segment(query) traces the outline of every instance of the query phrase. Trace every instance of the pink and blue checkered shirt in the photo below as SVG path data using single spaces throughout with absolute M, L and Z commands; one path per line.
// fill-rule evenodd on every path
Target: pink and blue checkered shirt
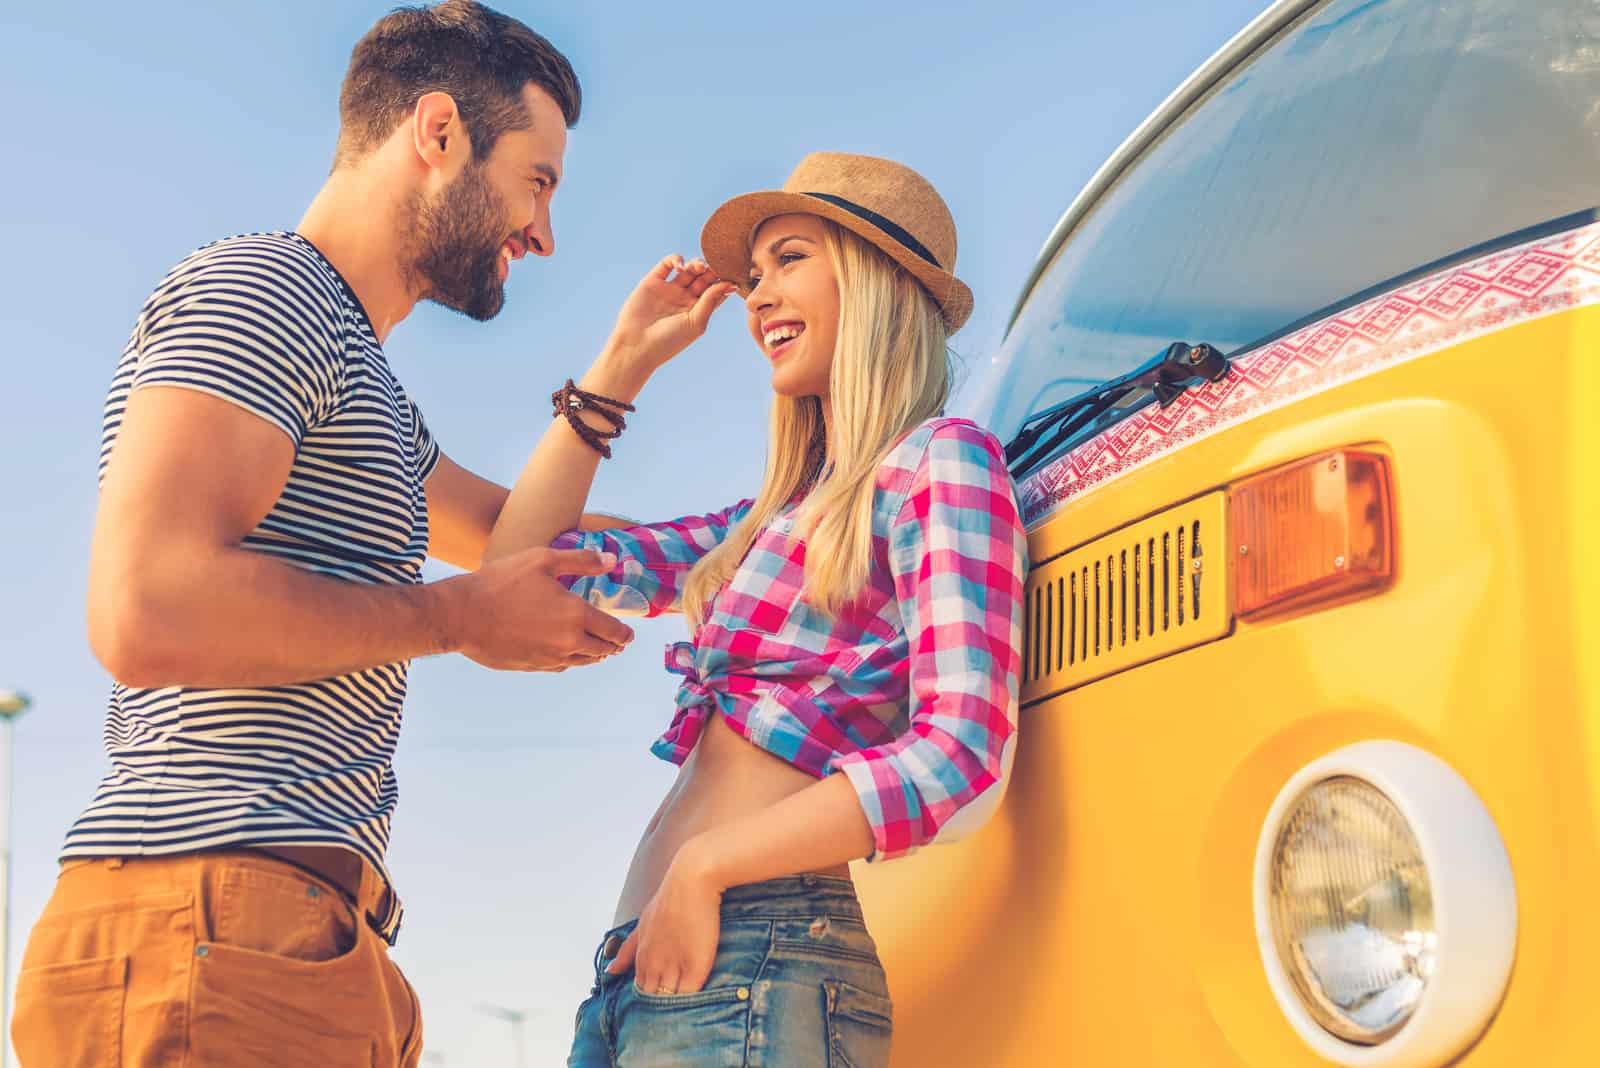
M 683 677 L 673 723 L 651 749 L 678 765 L 688 757 L 713 709 L 747 740 L 819 778 L 838 771 L 850 778 L 874 832 L 877 860 L 901 856 L 931 842 L 958 839 L 989 817 L 1005 789 L 1016 736 L 1026 540 L 1002 448 L 990 434 L 964 420 L 934 419 L 915 428 L 879 467 L 873 514 L 874 558 L 866 588 L 833 619 L 822 615 L 800 598 L 806 545 L 790 534 L 798 504 L 787 507 L 760 533 L 730 582 L 718 593 L 692 641 L 668 646 L 667 669 Z M 686 574 L 750 509 L 749 500 L 710 515 L 598 532 L 566 532 L 554 544 L 611 551 L 619 564 L 607 575 L 570 580 L 572 590 L 611 612 L 649 615 L 678 610 Z

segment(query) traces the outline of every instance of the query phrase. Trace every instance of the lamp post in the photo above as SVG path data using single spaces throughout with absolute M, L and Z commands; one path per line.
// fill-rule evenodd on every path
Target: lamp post
M 512 1025 L 515 1048 L 515 1068 L 526 1068 L 526 1058 L 523 1025 L 531 1013 L 485 1003 L 480 1003 L 477 1007 L 479 1011 L 506 1021 Z
M 9 1051 L 10 980 L 9 953 L 11 866 L 11 805 L 12 735 L 13 721 L 33 703 L 27 694 L 16 690 L 0 689 L 0 973 L 4 974 L 0 986 L 0 1037 L 0 1068 L 6 1068 Z

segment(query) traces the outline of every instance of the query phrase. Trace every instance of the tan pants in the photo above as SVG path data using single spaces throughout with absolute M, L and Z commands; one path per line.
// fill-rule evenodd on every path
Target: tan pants
M 280 1068 L 413 1068 L 420 1059 L 423 1031 L 415 992 L 390 958 L 387 945 L 365 922 L 356 902 L 334 884 L 259 852 L 235 851 L 171 857 L 72 861 L 64 865 L 51 899 L 29 938 L 17 986 L 12 1035 L 22 1068 Z

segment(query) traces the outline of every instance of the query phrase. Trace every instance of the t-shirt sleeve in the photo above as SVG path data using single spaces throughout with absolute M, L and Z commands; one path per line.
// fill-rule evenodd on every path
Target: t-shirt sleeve
M 152 297 L 141 316 L 137 346 L 137 363 L 131 389 L 169 385 L 217 396 L 279 427 L 297 447 L 308 430 L 329 415 L 339 393 L 343 372 L 343 319 L 336 301 L 318 285 L 229 250 L 198 253 L 175 271 Z
M 428 426 L 419 406 L 408 398 L 412 421 L 414 453 L 416 457 L 419 478 L 425 481 L 430 476 L 440 457 L 441 451 Z

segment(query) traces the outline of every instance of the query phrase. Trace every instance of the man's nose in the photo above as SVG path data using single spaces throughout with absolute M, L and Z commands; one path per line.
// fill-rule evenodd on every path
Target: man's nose
M 522 232 L 525 245 L 530 253 L 541 256 L 551 256 L 554 251 L 553 233 L 548 209 L 541 207 L 537 212 L 534 219 Z

